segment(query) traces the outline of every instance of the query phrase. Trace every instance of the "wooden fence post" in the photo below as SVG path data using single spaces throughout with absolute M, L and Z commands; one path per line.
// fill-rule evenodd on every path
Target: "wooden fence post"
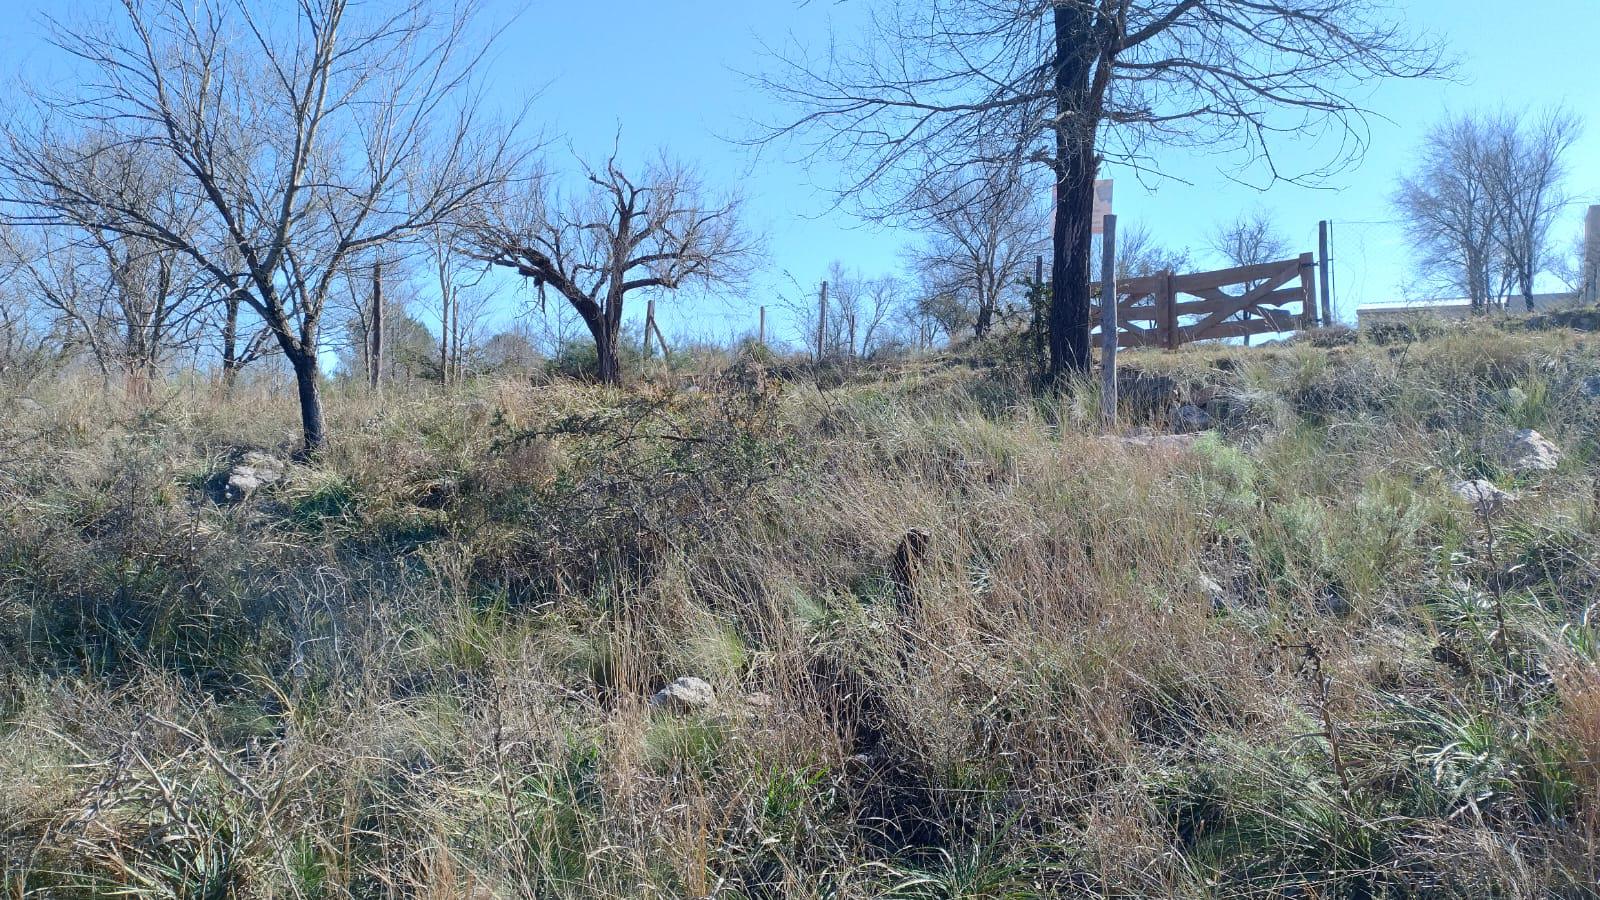
M 1157 297 L 1162 317 L 1162 327 L 1165 332 L 1165 345 L 1167 350 L 1176 350 L 1180 344 L 1176 297 L 1174 286 L 1174 273 L 1170 268 L 1162 272 L 1160 282 L 1160 292 Z
M 1331 271 L 1330 249 L 1331 237 L 1331 222 L 1324 220 L 1319 223 L 1320 284 L 1321 306 L 1321 324 L 1325 326 L 1332 324 L 1331 302 L 1332 302 L 1330 281 Z
M 1308 252 L 1300 256 L 1300 275 L 1303 291 L 1303 307 L 1301 321 L 1301 328 L 1312 328 L 1317 320 L 1317 308 L 1318 296 L 1316 280 L 1317 260 L 1315 255 Z
M 819 312 L 817 358 L 819 363 L 824 359 L 825 353 L 827 301 L 828 285 L 827 281 L 822 281 L 819 298 Z
M 1102 279 L 1101 296 L 1101 344 L 1102 348 L 1101 371 L 1101 397 L 1102 417 L 1107 428 L 1115 426 L 1118 403 L 1118 388 L 1116 366 L 1118 335 L 1118 300 L 1116 270 L 1116 234 L 1117 216 L 1108 213 L 1103 221 Z

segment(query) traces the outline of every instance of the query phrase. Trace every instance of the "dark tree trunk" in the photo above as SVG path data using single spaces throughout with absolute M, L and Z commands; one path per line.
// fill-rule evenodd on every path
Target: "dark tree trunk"
M 1056 120 L 1055 129 L 1055 168 L 1056 184 L 1052 247 L 1048 382 L 1056 383 L 1064 376 L 1089 372 L 1091 364 L 1089 333 L 1090 292 L 1089 287 L 1092 201 L 1097 162 L 1094 152 L 1096 115 L 1089 108 L 1089 79 L 1093 53 L 1091 11 L 1089 4 L 1058 4 L 1054 11 Z
M 370 373 L 370 384 L 373 390 L 381 389 L 384 346 L 384 312 L 383 305 L 381 263 L 374 262 L 372 273 L 371 327 L 369 361 Z
M 984 338 L 991 328 L 993 315 L 993 305 L 987 302 L 980 302 L 974 327 L 975 338 Z
M 237 293 L 231 293 L 224 301 L 225 317 L 223 330 L 221 386 L 224 397 L 230 397 L 233 392 L 241 364 L 239 359 L 238 338 L 238 324 L 241 300 Z
M 303 448 L 297 455 L 302 459 L 309 459 L 321 451 L 326 445 L 326 436 L 320 392 L 320 379 L 319 362 L 314 350 L 309 352 L 286 351 L 295 373 L 303 432 Z
M 597 378 L 603 384 L 613 385 L 620 383 L 620 367 L 617 355 L 617 343 L 621 327 L 613 327 L 603 314 L 593 319 L 585 317 L 585 324 L 589 328 L 595 344 L 597 359 Z

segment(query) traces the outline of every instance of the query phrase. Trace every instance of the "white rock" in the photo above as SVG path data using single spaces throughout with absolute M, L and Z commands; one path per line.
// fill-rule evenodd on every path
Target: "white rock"
M 1208 598 L 1215 611 L 1223 611 L 1231 605 L 1229 595 L 1222 585 L 1209 575 L 1203 572 L 1197 572 L 1195 578 L 1195 587 Z
M 1501 489 L 1489 481 L 1483 479 L 1459 480 L 1451 486 L 1452 492 L 1458 497 L 1472 505 L 1479 514 L 1493 513 L 1515 499 L 1514 495 Z
M 254 468 L 247 466 L 236 466 L 229 474 L 224 493 L 226 499 L 235 501 L 244 499 L 260 488 L 264 482 Z
M 711 685 L 704 680 L 693 676 L 684 676 L 678 678 L 651 697 L 650 704 L 655 707 L 681 714 L 706 709 L 715 704 L 715 694 Z
M 1496 437 L 1491 446 L 1495 458 L 1502 465 L 1519 474 L 1548 471 L 1556 468 L 1562 456 L 1561 451 L 1554 444 L 1532 429 L 1520 429 L 1505 432 Z

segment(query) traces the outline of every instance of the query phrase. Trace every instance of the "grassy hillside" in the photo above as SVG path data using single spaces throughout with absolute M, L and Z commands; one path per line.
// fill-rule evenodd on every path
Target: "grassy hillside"
M 139 410 L 78 384 L 36 389 L 0 414 L 0 851 L 5 897 L 1239 897 L 1592 896 L 1600 851 L 1600 632 L 1590 621 L 1600 579 L 1600 403 L 1584 380 L 1600 373 L 1600 343 L 1573 332 L 1463 328 L 1413 342 L 1129 355 L 1143 373 L 1123 428 L 1163 427 L 1172 402 L 1206 401 L 1216 426 L 1191 442 L 1125 441 L 1096 433 L 1091 391 L 1061 402 L 1034 399 L 1021 375 L 976 357 L 950 357 L 816 381 L 743 360 L 619 392 L 580 385 L 480 383 L 456 393 L 329 397 L 333 447 L 316 468 L 281 465 L 298 434 L 285 400 L 173 387 Z M 1498 449 L 1503 431 L 1534 428 L 1564 452 L 1555 469 L 1518 471 Z M 1514 495 L 1476 509 L 1451 488 L 1477 477 Z M 711 685 L 710 706 L 687 688 L 652 705 L 655 692 L 686 675 Z M 229 474 L 242 462 L 257 468 L 257 486 Z

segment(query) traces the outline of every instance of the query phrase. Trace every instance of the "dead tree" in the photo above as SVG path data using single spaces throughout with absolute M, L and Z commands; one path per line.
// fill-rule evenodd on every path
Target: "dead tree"
M 237 296 L 261 318 L 295 372 L 305 454 L 317 452 L 327 440 L 320 393 L 321 325 L 331 288 L 351 260 L 412 237 L 472 204 L 521 160 L 508 130 L 480 121 L 473 74 L 483 52 L 469 40 L 467 5 L 444 9 L 426 0 L 360 6 L 347 0 L 303 0 L 270 22 L 247 0 L 195 4 L 177 0 L 122 4 L 119 20 L 93 29 L 53 25 L 52 42 L 92 71 L 72 89 L 33 88 L 29 115 L 14 117 L 0 133 L 0 170 L 8 187 L 0 200 L 10 218 L 43 223 L 81 223 L 175 251 L 220 286 L 241 280 L 249 289 Z M 92 172 L 109 149 L 129 147 L 174 173 L 185 195 L 200 198 L 200 218 L 192 222 Z
M 923 246 L 914 252 L 912 262 L 926 296 L 952 298 L 962 303 L 975 337 L 982 338 L 990 331 L 1004 295 L 1017 287 L 1034 257 L 1046 249 L 1048 225 L 1044 207 L 1019 165 L 973 166 L 925 183 L 918 206 L 925 209 L 919 220 L 928 235 Z
M 1492 123 L 1489 153 L 1489 196 L 1497 221 L 1497 243 L 1528 311 L 1534 311 L 1534 279 L 1550 265 L 1549 233 L 1555 219 L 1569 202 L 1562 188 L 1566 172 L 1565 156 L 1581 134 L 1581 121 L 1567 109 L 1558 108 L 1535 115 L 1503 114 Z
M 1407 237 L 1416 254 L 1419 273 L 1453 293 L 1465 294 L 1474 312 L 1482 313 L 1507 292 L 1514 277 L 1500 248 L 1500 218 L 1496 208 L 1495 165 L 1492 161 L 1496 142 L 1491 123 L 1479 116 L 1462 115 L 1432 126 L 1424 138 L 1415 170 L 1401 176 L 1393 201 L 1403 220 Z
M 842 192 L 872 215 L 889 219 L 905 215 L 932 182 L 970 165 L 1035 162 L 1048 168 L 1055 188 L 1049 319 L 1049 378 L 1088 370 L 1092 192 L 1103 161 L 1149 171 L 1148 151 L 1156 145 L 1227 147 L 1242 153 L 1268 179 L 1313 180 L 1357 158 L 1364 146 L 1363 107 L 1351 95 L 1381 76 L 1426 76 L 1439 70 L 1438 50 L 1403 33 L 1378 0 L 1049 0 L 999 4 L 984 0 L 881 0 L 855 43 L 832 43 L 820 58 L 797 51 L 777 55 L 774 68 L 757 79 L 797 113 L 756 136 L 762 142 L 794 138 L 808 156 L 836 157 L 846 168 Z M 1272 154 L 1275 135 L 1331 128 L 1347 135 L 1336 156 L 1311 172 L 1285 172 Z
M 598 380 L 609 385 L 620 380 L 618 346 L 625 305 L 631 294 L 648 291 L 676 291 L 693 283 L 711 285 L 741 276 L 753 246 L 740 227 L 741 201 L 735 196 L 711 196 L 687 168 L 661 159 L 633 178 L 624 173 L 614 154 L 601 169 L 585 168 L 587 190 L 565 203 L 543 177 L 530 179 L 527 193 L 504 196 L 472 230 L 466 249 L 477 259 L 512 270 L 532 281 L 542 294 L 547 287 L 562 297 L 581 319 L 595 342 Z

